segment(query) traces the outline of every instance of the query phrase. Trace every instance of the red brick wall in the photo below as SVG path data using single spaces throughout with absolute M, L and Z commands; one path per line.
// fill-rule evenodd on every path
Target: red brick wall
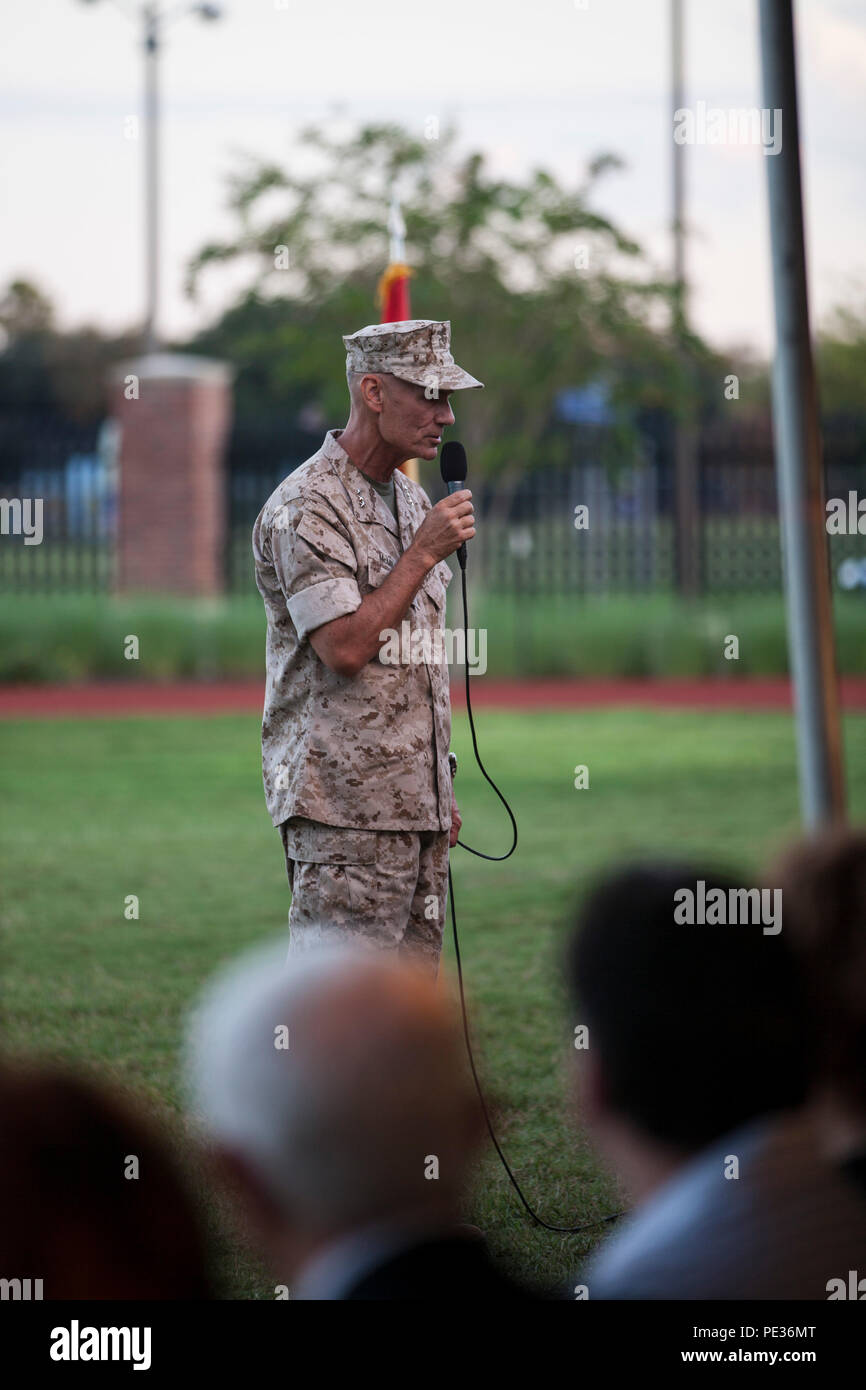
M 225 456 L 232 406 L 230 374 L 223 364 L 166 356 L 125 363 L 112 380 L 112 413 L 120 424 L 118 543 L 116 590 L 123 593 L 154 592 L 202 596 L 219 594 L 224 588 L 225 500 Z M 124 379 L 132 374 L 138 376 L 138 399 L 126 399 Z

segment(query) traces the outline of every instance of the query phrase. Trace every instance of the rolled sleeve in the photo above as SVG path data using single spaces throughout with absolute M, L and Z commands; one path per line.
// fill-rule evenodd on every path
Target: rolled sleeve
M 327 505 L 317 500 L 312 506 L 299 503 L 281 508 L 274 516 L 271 532 L 271 547 L 274 566 L 292 620 L 301 641 L 319 626 L 356 611 L 362 601 L 356 578 L 357 558 L 348 536 L 337 518 L 329 513 Z
M 361 605 L 361 597 L 355 579 L 333 578 L 314 583 L 287 598 L 287 607 L 299 637 L 301 641 L 313 630 L 337 618 L 354 612 Z

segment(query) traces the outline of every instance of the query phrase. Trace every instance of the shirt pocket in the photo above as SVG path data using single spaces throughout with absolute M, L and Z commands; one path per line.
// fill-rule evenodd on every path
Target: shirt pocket
M 393 570 L 398 558 L 371 547 L 368 552 L 367 561 L 368 582 L 370 589 L 378 588 Z
M 422 585 L 421 589 L 439 610 L 444 613 L 447 594 L 446 586 L 440 574 L 440 565 L 445 563 L 441 562 L 429 571 Z
M 376 861 L 376 831 L 364 831 L 348 828 L 343 829 L 319 823 L 301 820 L 294 822 L 290 820 L 281 827 L 286 856 L 290 859 L 308 863 L 349 864 L 370 864 Z

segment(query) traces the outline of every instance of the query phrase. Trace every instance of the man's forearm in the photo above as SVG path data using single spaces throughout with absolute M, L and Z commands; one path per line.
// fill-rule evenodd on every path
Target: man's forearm
M 383 641 L 379 634 L 386 629 L 396 629 L 429 571 L 436 562 L 413 545 L 405 551 L 381 585 L 363 598 L 361 605 L 352 613 L 337 619 L 311 634 L 311 642 L 323 661 L 342 674 L 353 675 L 377 655 Z

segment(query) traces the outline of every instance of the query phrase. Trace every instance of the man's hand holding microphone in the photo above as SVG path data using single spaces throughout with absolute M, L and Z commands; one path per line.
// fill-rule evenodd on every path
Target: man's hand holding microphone
M 471 501 L 472 493 L 466 488 L 452 493 L 431 508 L 417 532 L 410 548 L 418 547 L 426 566 L 425 573 L 475 536 L 474 509 Z

